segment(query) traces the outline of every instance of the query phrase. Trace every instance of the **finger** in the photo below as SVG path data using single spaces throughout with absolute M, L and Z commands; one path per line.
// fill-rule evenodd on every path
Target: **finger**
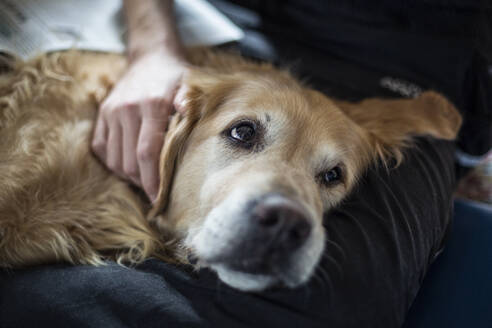
M 108 138 L 107 142 L 106 153 L 106 164 L 108 168 L 121 177 L 123 177 L 122 162 L 122 131 L 121 126 L 118 120 L 114 119 L 109 124 Z
M 178 90 L 174 98 L 174 99 L 173 105 L 177 112 L 184 113 L 187 108 L 188 103 L 189 99 L 186 97 L 189 91 L 189 87 L 185 85 L 182 85 Z
M 122 118 L 122 125 L 123 143 L 122 147 L 123 155 L 123 172 L 136 186 L 141 186 L 139 173 L 139 169 L 136 152 L 139 135 L 140 125 L 140 116 L 137 109 L 132 109 L 127 111 L 126 111 Z
M 137 148 L 137 156 L 139 167 L 141 184 L 151 201 L 154 201 L 157 195 L 159 184 L 159 158 L 164 139 L 164 133 L 166 125 L 164 120 L 147 119 L 143 118 Z
M 98 116 L 95 127 L 91 145 L 93 151 L 101 161 L 106 162 L 106 155 L 107 133 L 107 124 L 101 112 Z

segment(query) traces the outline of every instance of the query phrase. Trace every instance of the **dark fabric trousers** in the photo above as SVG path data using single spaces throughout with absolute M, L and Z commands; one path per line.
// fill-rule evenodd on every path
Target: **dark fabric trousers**
M 430 264 L 440 249 L 449 226 L 452 210 L 451 188 L 453 184 L 452 145 L 447 142 L 421 138 L 415 149 L 407 152 L 404 164 L 395 170 L 374 167 L 367 173 L 354 193 L 339 209 L 325 215 L 324 222 L 328 238 L 323 258 L 313 278 L 307 285 L 295 290 L 280 289 L 251 294 L 238 292 L 220 283 L 213 273 L 204 270 L 196 273 L 151 259 L 135 269 L 124 268 L 113 263 L 100 267 L 55 265 L 1 273 L 0 278 L 0 327 L 26 327 L 400 327 Z
M 492 299 L 492 282 L 490 278 L 492 273 L 492 206 L 486 206 L 458 200 L 455 204 L 453 229 L 445 249 L 432 266 L 413 305 L 407 316 L 405 328 L 432 328 L 439 327 L 456 328 L 467 327 L 488 328 L 492 327 Z

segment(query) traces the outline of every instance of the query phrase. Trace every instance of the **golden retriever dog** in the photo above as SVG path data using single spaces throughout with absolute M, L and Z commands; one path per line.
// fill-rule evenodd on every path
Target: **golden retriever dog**
M 307 282 L 322 255 L 325 239 L 322 224 L 322 214 L 337 205 L 350 192 L 365 169 L 377 160 L 398 164 L 402 159 L 402 148 L 409 145 L 413 135 L 429 135 L 437 138 L 454 139 L 462 121 L 454 106 L 442 96 L 432 91 L 421 94 L 418 98 L 393 100 L 371 99 L 356 103 L 337 101 L 303 85 L 288 73 L 266 64 L 253 63 L 234 55 L 198 50 L 189 53 L 195 67 L 183 81 L 189 88 L 186 114 L 174 114 L 171 120 L 160 157 L 160 187 L 156 203 L 150 205 L 129 184 L 113 175 L 91 153 L 89 144 L 98 105 L 126 67 L 124 56 L 81 52 L 64 52 L 45 55 L 27 62 L 12 61 L 8 71 L 0 76 L 0 268 L 15 268 L 62 261 L 77 264 L 99 265 L 109 258 L 124 264 L 137 263 L 151 256 L 186 264 L 193 257 L 195 266 L 213 269 L 224 283 L 241 290 L 256 291 L 275 285 L 294 287 Z

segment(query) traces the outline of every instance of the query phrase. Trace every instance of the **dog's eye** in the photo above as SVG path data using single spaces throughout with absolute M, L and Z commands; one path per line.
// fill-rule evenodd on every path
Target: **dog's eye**
M 255 137 L 256 132 L 254 124 L 250 122 L 242 122 L 230 128 L 229 136 L 236 141 L 242 142 L 245 143 L 250 143 Z
M 340 167 L 336 166 L 330 170 L 324 172 L 320 174 L 320 179 L 323 184 L 328 186 L 333 184 L 341 180 L 342 176 L 342 171 Z

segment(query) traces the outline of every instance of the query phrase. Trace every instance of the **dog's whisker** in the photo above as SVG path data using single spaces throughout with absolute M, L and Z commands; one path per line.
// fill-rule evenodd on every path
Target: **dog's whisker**
M 323 282 L 324 281 L 328 287 L 328 291 L 331 291 L 333 288 L 331 277 L 327 271 L 321 266 L 318 266 L 316 269 L 315 274 L 319 273 L 320 280 Z
M 337 250 L 343 258 L 346 258 L 346 256 L 345 252 L 341 246 L 339 244 L 327 237 L 325 241 L 326 241 L 327 244 L 329 244 L 337 249 Z M 326 250 L 325 251 L 326 253 Z
M 323 289 L 327 286 L 327 282 L 326 282 L 318 271 L 319 270 L 316 270 L 313 275 L 312 278 L 318 281 L 321 288 Z
M 341 276 L 339 277 L 343 277 L 343 270 L 341 265 L 336 259 L 331 256 L 326 253 L 328 252 L 324 252 L 322 257 L 326 259 L 332 264 L 333 264 L 336 269 L 337 273 Z

